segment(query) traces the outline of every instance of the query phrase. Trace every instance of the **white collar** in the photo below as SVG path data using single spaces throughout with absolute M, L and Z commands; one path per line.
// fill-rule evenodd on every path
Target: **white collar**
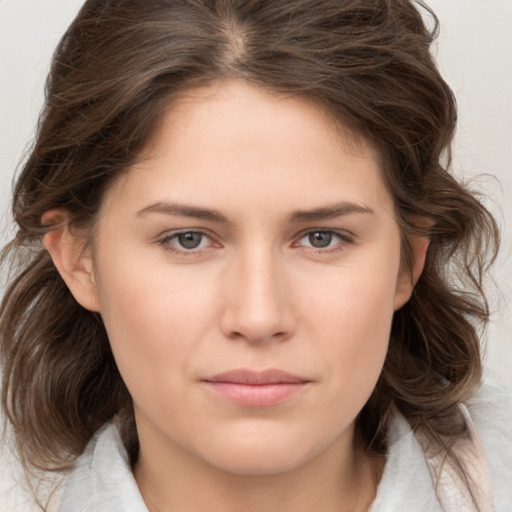
M 405 510 L 417 512 L 474 512 L 468 500 L 463 488 L 454 477 L 453 471 L 449 467 L 447 473 L 442 469 L 436 494 L 432 477 L 439 469 L 439 458 L 426 458 L 421 444 L 402 415 L 396 412 L 391 421 L 388 432 L 389 446 L 385 468 L 377 490 L 377 496 L 368 512 L 395 512 Z M 132 473 L 127 454 L 120 437 L 116 419 L 98 431 L 76 462 L 75 467 L 68 477 L 59 510 L 61 512 L 148 512 Z M 467 444 L 456 450 L 458 455 L 465 453 L 475 454 L 481 463 L 482 457 L 485 465 L 473 464 L 479 472 L 472 476 L 483 478 L 487 486 L 485 491 L 490 493 L 490 484 L 484 478 L 489 478 L 484 453 L 467 409 L 462 406 L 471 431 L 471 440 L 476 442 L 476 449 L 468 453 Z M 486 495 L 485 503 L 492 504 L 492 498 Z M 484 507 L 482 511 L 492 510 Z

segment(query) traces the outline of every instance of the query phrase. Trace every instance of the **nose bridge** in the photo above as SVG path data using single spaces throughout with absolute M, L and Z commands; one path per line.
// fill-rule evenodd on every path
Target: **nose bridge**
M 293 329 L 292 313 L 285 283 L 285 271 L 282 258 L 266 244 L 261 244 L 257 247 L 254 245 L 240 252 L 230 266 L 226 287 L 226 306 L 223 329 L 231 337 L 243 337 L 254 343 L 277 337 L 282 338 L 290 334 Z

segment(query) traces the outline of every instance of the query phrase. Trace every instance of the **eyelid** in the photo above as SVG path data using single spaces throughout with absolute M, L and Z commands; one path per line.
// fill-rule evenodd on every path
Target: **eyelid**
M 201 228 L 182 228 L 164 232 L 156 238 L 155 243 L 159 244 L 166 250 L 179 255 L 191 256 L 196 255 L 205 250 L 215 247 L 222 247 L 222 244 L 217 241 L 217 237 L 213 236 L 207 229 Z M 346 230 L 341 230 L 330 228 L 310 228 L 302 231 L 293 238 L 292 247 L 303 247 L 313 252 L 326 254 L 332 252 L 344 250 L 347 245 L 355 243 L 356 237 L 354 234 Z M 210 242 L 207 247 L 203 247 L 181 250 L 176 246 L 170 243 L 171 240 L 184 233 L 198 233 L 210 240 Z M 326 246 L 325 248 L 316 248 L 313 246 L 305 246 L 299 243 L 305 237 L 316 232 L 321 232 L 333 234 L 341 240 L 333 245 Z
M 222 245 L 216 241 L 209 231 L 201 228 L 183 228 L 181 229 L 169 230 L 158 236 L 155 242 L 160 245 L 166 250 L 176 254 L 190 256 L 199 254 L 202 251 L 214 246 L 220 247 Z M 180 235 L 180 234 L 193 233 L 199 234 L 209 239 L 210 243 L 208 247 L 203 247 L 188 249 L 180 249 L 172 244 L 171 241 Z
M 345 230 L 339 230 L 331 228 L 310 228 L 299 233 L 294 239 L 292 246 L 297 247 L 301 247 L 300 240 L 313 233 L 320 232 L 332 234 L 342 240 L 334 245 L 330 245 L 324 248 L 316 248 L 312 246 L 303 246 L 318 253 L 326 253 L 339 251 L 344 249 L 346 245 L 353 244 L 356 240 L 355 235 Z

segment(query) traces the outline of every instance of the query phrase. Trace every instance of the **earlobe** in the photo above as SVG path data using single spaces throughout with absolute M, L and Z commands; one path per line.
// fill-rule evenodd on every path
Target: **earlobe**
M 410 299 L 412 292 L 422 273 L 424 268 L 428 247 L 429 247 L 430 239 L 426 237 L 412 237 L 409 241 L 412 250 L 414 261 L 412 273 L 405 269 L 402 270 L 398 279 L 395 296 L 395 312 L 399 309 Z
M 94 277 L 92 258 L 89 250 L 85 248 L 85 240 L 71 233 L 67 220 L 68 216 L 67 212 L 52 210 L 45 213 L 42 218 L 42 224 L 55 226 L 43 236 L 43 244 L 50 255 L 59 273 L 78 303 L 88 310 L 95 311 L 100 311 L 96 284 Z

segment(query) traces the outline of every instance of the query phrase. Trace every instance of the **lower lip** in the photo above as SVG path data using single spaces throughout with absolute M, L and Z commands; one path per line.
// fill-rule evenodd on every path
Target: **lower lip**
M 270 407 L 285 402 L 300 392 L 307 386 L 308 382 L 290 383 L 277 383 L 258 385 L 251 385 L 227 382 L 214 382 L 206 381 L 205 384 L 213 391 L 217 394 L 239 405 L 250 407 Z

